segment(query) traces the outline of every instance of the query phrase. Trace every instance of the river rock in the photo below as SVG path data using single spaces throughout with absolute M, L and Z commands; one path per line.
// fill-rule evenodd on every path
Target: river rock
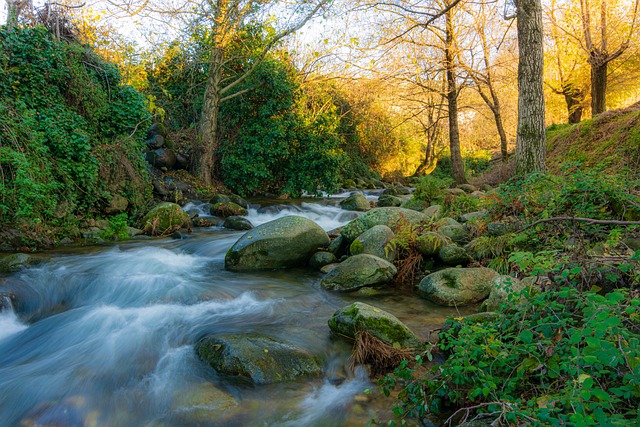
M 212 197 L 211 197 L 209 201 L 211 204 L 222 203 L 227 203 L 232 202 L 243 207 L 244 209 L 248 208 L 248 202 L 240 196 L 234 194 L 228 195 L 223 194 L 219 193 L 214 193 Z
M 393 230 L 397 227 L 397 224 L 403 220 L 415 225 L 417 225 L 427 220 L 427 216 L 423 213 L 408 209 L 397 207 L 382 207 L 373 209 L 361 215 L 350 222 L 342 228 L 341 233 L 348 241 L 352 241 L 365 231 L 377 225 L 386 225 Z
M 365 331 L 392 346 L 398 346 L 402 348 L 409 348 L 413 349 L 421 347 L 422 343 L 418 337 L 404 324 L 401 321 L 391 314 L 375 307 L 361 302 L 355 302 L 335 312 L 331 319 L 328 322 L 329 327 L 333 333 L 353 339 L 358 332 Z
M 146 138 L 149 139 L 156 135 L 160 135 L 166 138 L 167 136 L 167 131 L 165 126 L 161 123 L 153 123 L 148 129 L 147 131 Z
M 515 233 L 521 228 L 522 224 L 517 221 L 498 221 L 494 222 L 487 223 L 487 229 L 488 233 L 492 236 L 501 236 L 510 233 Z
M 331 242 L 327 250 L 332 253 L 337 257 L 344 255 L 349 246 L 349 242 L 342 236 L 338 236 Z
M 353 193 L 344 200 L 339 203 L 342 209 L 353 211 L 365 211 L 370 209 L 370 205 L 365 196 L 361 193 Z
M 244 216 L 248 215 L 248 211 L 241 206 L 233 202 L 219 202 L 213 204 L 210 209 L 210 214 L 216 216 L 226 218 L 232 216 Z
M 236 230 L 249 230 L 254 228 L 253 224 L 245 218 L 238 216 L 230 216 L 225 219 L 223 225 L 224 228 Z
M 169 169 L 173 167 L 177 160 L 176 155 L 174 150 L 170 149 L 155 149 L 157 150 L 150 151 L 145 154 L 146 160 L 153 166 L 157 168 L 161 168 L 165 167 Z
M 183 211 L 181 207 L 174 203 L 164 202 L 156 205 L 146 214 L 142 220 L 143 229 L 146 234 L 153 235 L 161 235 L 182 228 L 187 228 L 191 226 L 191 219 L 187 213 Z
M 22 253 L 17 253 L 9 255 L 0 257 L 0 273 L 9 273 L 17 271 L 30 262 L 31 258 L 29 255 Z
M 321 248 L 329 246 L 330 240 L 326 232 L 314 222 L 306 218 L 297 216 L 287 216 L 260 225 L 244 234 L 232 247 L 225 256 L 225 269 L 233 271 L 250 271 L 286 268 L 305 265 L 311 256 Z
M 382 195 L 378 198 L 377 205 L 379 207 L 397 207 L 401 205 L 402 203 L 402 199 L 396 196 L 388 195 Z
M 448 241 L 444 236 L 436 232 L 428 232 L 418 236 L 415 241 L 416 247 L 424 257 L 433 257 L 437 255 L 442 247 L 446 245 Z
M 431 205 L 422 212 L 428 217 L 428 218 L 433 220 L 436 221 L 441 217 L 442 207 L 441 205 Z
M 146 141 L 146 144 L 149 149 L 154 150 L 159 149 L 163 147 L 165 143 L 165 138 L 161 135 L 154 135 Z
M 481 304 L 480 311 L 497 311 L 501 304 L 507 302 L 509 294 L 519 292 L 525 289 L 526 285 L 522 283 L 516 278 L 506 275 L 501 275 L 495 279 L 490 293 L 487 299 Z
M 462 306 L 475 303 L 487 298 L 499 274 L 493 270 L 486 268 L 450 268 L 438 271 L 427 276 L 419 283 L 417 291 L 418 295 L 435 303 L 446 306 Z
M 178 391 L 175 395 L 171 402 L 172 420 L 178 421 L 182 425 L 209 425 L 212 419 L 220 422 L 223 415 L 230 415 L 230 411 L 240 406 L 240 401 L 230 393 L 216 387 L 211 383 L 206 382 L 194 385 L 191 385 L 187 388 Z
M 332 264 L 337 262 L 337 258 L 333 253 L 321 251 L 322 252 L 317 252 L 310 258 L 309 263 L 310 267 L 319 270 L 323 267 L 327 265 Z
M 396 258 L 396 249 L 391 245 L 388 244 L 395 236 L 392 230 L 387 225 L 376 225 L 363 233 L 354 240 L 350 246 L 350 252 L 352 255 L 363 254 L 368 254 L 373 255 L 391 262 Z
M 393 280 L 397 272 L 396 267 L 392 264 L 385 260 L 375 256 L 367 254 L 361 254 L 352 256 L 341 263 L 324 277 L 321 282 L 321 286 L 325 289 L 329 290 L 346 292 L 353 291 L 365 286 L 382 285 L 388 283 Z
M 465 266 L 471 262 L 471 258 L 465 250 L 465 249 L 455 244 L 446 244 L 439 249 L 438 253 L 438 257 L 443 264 L 451 266 L 456 266 L 460 265 Z
M 196 351 L 199 357 L 221 374 L 232 376 L 244 377 L 250 380 L 255 384 L 268 384 L 286 381 L 290 381 L 303 376 L 319 376 L 322 372 L 322 368 L 315 357 L 305 349 L 264 336 L 256 334 L 230 334 L 217 337 L 205 337 L 196 344 Z
M 459 224 L 457 225 L 445 225 L 438 228 L 438 232 L 448 238 L 454 242 L 458 244 L 465 244 L 469 242 L 470 235 L 468 231 L 465 226 Z

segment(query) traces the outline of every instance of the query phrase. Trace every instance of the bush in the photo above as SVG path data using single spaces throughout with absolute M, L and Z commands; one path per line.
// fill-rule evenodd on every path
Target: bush
M 615 291 L 604 296 L 591 292 L 581 293 L 575 289 L 566 287 L 561 289 L 526 293 L 524 304 L 516 295 L 502 308 L 499 316 L 486 318 L 482 321 L 453 320 L 458 325 L 441 334 L 440 350 L 451 355 L 444 364 L 434 367 L 429 375 L 416 381 L 410 380 L 405 367 L 381 382 L 388 394 L 390 386 L 405 382 L 395 414 L 423 417 L 428 412 L 451 415 L 456 422 L 461 422 L 464 412 L 457 409 L 469 408 L 470 419 L 479 414 L 490 414 L 489 419 L 512 425 L 629 425 L 637 419 L 640 400 L 640 300 L 623 291 Z

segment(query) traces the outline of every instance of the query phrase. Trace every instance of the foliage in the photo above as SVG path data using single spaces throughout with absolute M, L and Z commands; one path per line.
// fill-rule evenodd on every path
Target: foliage
M 417 382 L 410 381 L 400 393 L 402 401 L 395 411 L 403 416 L 424 416 L 427 412 L 446 413 L 458 408 L 469 408 L 472 414 L 487 413 L 504 424 L 583 425 L 627 425 L 637 418 L 640 393 L 640 300 L 623 291 L 615 291 L 603 296 L 592 292 L 582 293 L 573 288 L 565 287 L 544 292 L 527 292 L 525 303 L 516 303 L 515 299 L 501 308 L 501 316 L 480 322 L 455 319 L 459 326 L 441 334 L 440 350 L 451 354 L 444 364 L 433 369 L 432 375 Z M 395 377 L 389 377 L 383 384 L 387 387 L 398 382 L 397 377 L 406 377 L 406 373 L 396 372 Z
M 106 230 L 102 230 L 99 235 L 103 239 L 108 239 L 121 240 L 129 238 L 128 227 L 128 217 L 126 213 L 122 213 L 114 216 L 108 219 L 109 226 Z
M 145 172 L 140 161 L 141 135 L 140 123 L 148 117 L 142 97 L 130 87 L 120 85 L 120 76 L 116 67 L 103 61 L 89 49 L 74 42 L 57 41 L 42 27 L 10 30 L 0 27 L 0 152 L 0 223 L 30 222 L 62 226 L 72 216 L 94 211 L 107 202 L 115 183 L 101 172 L 104 167 L 100 153 L 110 152 L 115 143 L 123 151 L 118 155 L 132 159 L 127 166 L 137 186 L 128 188 L 128 197 L 133 206 L 140 206 L 146 189 Z
M 451 185 L 454 181 L 449 177 L 440 177 L 433 175 L 429 175 L 419 178 L 416 189 L 413 194 L 413 198 L 432 204 L 440 202 L 443 200 L 443 190 Z

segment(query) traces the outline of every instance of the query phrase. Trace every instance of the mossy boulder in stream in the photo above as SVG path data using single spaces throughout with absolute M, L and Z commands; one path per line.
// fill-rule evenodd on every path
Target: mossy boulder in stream
M 447 239 L 442 235 L 436 232 L 428 232 L 418 236 L 415 241 L 416 247 L 424 257 L 433 257 L 437 255 L 440 249 L 448 243 Z
M 335 312 L 331 319 L 327 322 L 332 333 L 354 339 L 358 332 L 366 332 L 376 337 L 386 343 L 393 346 L 404 348 L 419 348 L 422 344 L 419 338 L 401 321 L 391 314 L 375 307 L 361 302 L 356 302 Z
M 341 229 L 341 235 L 345 237 L 348 241 L 352 241 L 365 231 L 377 225 L 386 225 L 393 230 L 397 229 L 398 224 L 406 221 L 412 224 L 417 225 L 424 222 L 428 219 L 425 214 L 410 209 L 406 209 L 398 207 L 382 207 L 373 209 L 356 218 L 350 222 Z
M 29 263 L 31 261 L 31 257 L 29 255 L 22 253 L 18 253 L 0 257 L 0 273 L 10 273 L 18 270 Z
M 256 334 L 230 334 L 217 337 L 205 337 L 196 344 L 196 351 L 199 357 L 221 374 L 247 378 L 255 384 L 268 384 L 293 380 L 299 377 L 308 376 L 316 376 L 322 374 L 322 367 L 316 358 L 305 349 L 264 336 Z
M 420 296 L 437 304 L 447 306 L 463 306 L 475 303 L 483 300 L 488 297 L 499 275 L 496 271 L 488 268 L 450 268 L 438 271 L 427 276 L 419 283 L 417 291 Z
M 231 248 L 227 253 L 225 259 L 225 269 L 232 271 L 249 271 L 268 270 L 293 267 L 305 265 L 318 249 L 327 247 L 330 242 L 328 235 L 321 227 L 314 222 L 306 218 L 297 216 L 287 216 L 260 225 L 244 234 Z
M 368 254 L 373 255 L 391 262 L 396 259 L 396 250 L 388 243 L 393 239 L 395 235 L 391 229 L 385 225 L 377 225 L 364 232 L 354 240 L 350 246 L 350 252 L 352 255 L 363 254 Z
M 151 235 L 160 235 L 175 231 L 177 229 L 188 227 L 192 224 L 191 219 L 187 213 L 176 203 L 163 202 L 156 205 L 146 214 L 142 220 L 142 225 L 145 233 Z
M 211 216 L 212 215 L 220 217 L 225 218 L 232 216 L 244 216 L 248 215 L 248 211 L 243 207 L 233 202 L 219 202 L 212 205 L 210 209 Z
M 324 277 L 321 282 L 321 286 L 328 290 L 347 292 L 354 291 L 366 286 L 383 285 L 392 281 L 397 273 L 396 267 L 392 264 L 385 260 L 375 256 L 367 254 L 360 254 L 351 257 L 339 264 Z
M 370 209 L 370 205 L 366 198 L 362 193 L 357 192 L 352 194 L 344 200 L 339 203 L 342 209 L 353 211 L 366 211 Z

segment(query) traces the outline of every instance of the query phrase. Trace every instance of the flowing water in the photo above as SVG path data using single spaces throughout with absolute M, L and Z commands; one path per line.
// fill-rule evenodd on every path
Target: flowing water
M 334 311 L 358 299 L 394 313 L 423 338 L 453 311 L 437 307 L 413 295 L 391 292 L 373 298 L 326 292 L 318 285 L 322 274 L 305 269 L 255 273 L 231 273 L 224 270 L 224 254 L 243 233 L 216 228 L 198 231 L 181 240 L 134 241 L 110 247 L 95 248 L 83 253 L 50 253 L 38 264 L 0 280 L 0 426 L 32 425 L 117 427 L 140 426 L 363 426 L 380 410 L 365 400 L 364 389 L 374 388 L 363 369 L 353 372 L 348 368 L 349 344 L 331 337 L 326 323 Z M 305 348 L 325 360 L 324 377 L 264 386 L 253 386 L 244 381 L 220 376 L 198 359 L 193 346 L 203 335 L 255 331 Z M 256 225 L 281 216 L 295 214 L 309 217 L 328 230 L 347 223 L 354 215 L 331 204 L 305 203 L 267 208 L 252 207 L 248 218 Z M 15 301 L 3 296 L 2 292 L 15 294 Z

